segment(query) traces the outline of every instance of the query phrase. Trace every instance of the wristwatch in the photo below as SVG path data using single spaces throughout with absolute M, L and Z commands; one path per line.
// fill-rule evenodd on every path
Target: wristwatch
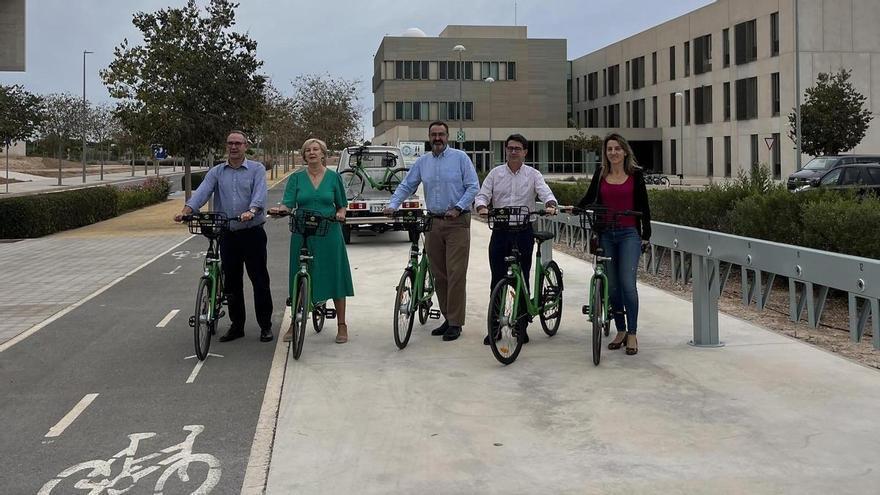
M 255 216 L 259 213 L 259 209 L 258 208 L 252 207 L 249 211 Z

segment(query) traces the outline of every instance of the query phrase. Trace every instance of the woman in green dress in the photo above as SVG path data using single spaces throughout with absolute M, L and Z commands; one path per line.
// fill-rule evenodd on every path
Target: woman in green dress
M 306 169 L 295 172 L 288 180 L 282 202 L 285 208 L 272 208 L 279 211 L 298 208 L 320 212 L 324 216 L 335 216 L 340 222 L 345 220 L 347 204 L 343 184 L 338 174 L 326 167 L 327 146 L 322 140 L 312 138 L 305 141 L 300 152 L 307 165 Z M 346 296 L 353 296 L 353 287 L 350 268 L 340 223 L 331 223 L 325 236 L 311 236 L 308 241 L 313 260 L 310 268 L 312 288 L 312 301 L 316 304 L 333 298 L 338 328 L 336 343 L 345 343 L 348 339 L 346 320 Z M 293 277 L 299 266 L 299 254 L 303 239 L 300 234 L 292 233 L 290 242 L 289 283 L 293 284 Z M 284 336 L 285 341 L 292 339 L 292 325 Z

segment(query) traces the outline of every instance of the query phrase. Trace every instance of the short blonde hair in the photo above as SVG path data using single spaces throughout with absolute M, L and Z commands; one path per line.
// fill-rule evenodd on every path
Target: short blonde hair
M 318 144 L 323 154 L 322 163 L 326 162 L 326 159 L 328 154 L 328 150 L 327 146 L 325 142 L 319 139 L 315 138 L 308 138 L 303 144 L 301 148 L 301 155 L 304 162 L 305 162 L 305 153 L 307 148 L 312 144 Z

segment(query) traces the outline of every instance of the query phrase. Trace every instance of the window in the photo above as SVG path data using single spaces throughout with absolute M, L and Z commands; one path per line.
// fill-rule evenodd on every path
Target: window
M 578 78 L 575 78 L 576 84 L 575 99 L 576 103 L 580 101 L 580 77 L 576 77 Z
M 464 104 L 465 120 L 473 120 L 473 102 L 464 102 Z
M 603 120 L 605 127 L 609 127 L 608 112 L 607 106 L 603 106 Z
M 421 75 L 421 66 L 420 62 L 416 61 L 414 61 L 412 69 L 413 75 L 412 79 L 418 80 L 422 78 Z
M 691 112 L 691 108 L 690 90 L 684 90 L 684 113 L 685 125 L 690 125 L 691 117 L 690 119 Z
M 731 145 L 731 136 L 724 136 L 724 177 L 731 177 L 732 175 Z
M 646 115 L 645 114 L 645 101 L 646 100 L 642 99 L 632 101 L 632 127 L 637 128 L 644 128 L 645 126 Z
M 677 125 L 676 118 L 676 97 L 675 93 L 670 93 L 670 123 L 669 125 L 673 127 Z
M 587 93 L 588 91 L 587 97 L 590 101 L 594 100 L 598 98 L 598 72 L 593 72 L 587 76 Z
M 690 75 L 690 42 L 686 41 L 684 43 L 684 76 L 687 77 Z
M 507 79 L 510 80 L 516 80 L 516 62 L 508 62 L 507 65 Z
M 658 128 L 658 100 L 657 96 L 652 96 L 652 123 L 654 128 Z
M 639 57 L 632 60 L 632 89 L 639 89 L 645 87 L 645 70 L 644 65 L 645 61 L 644 57 Z
M 630 73 L 631 75 L 630 66 L 630 61 L 626 61 L 625 64 L 625 90 L 628 91 L 630 90 Z
M 875 185 L 880 185 L 880 168 L 872 167 L 868 167 L 864 170 L 867 172 L 870 179 L 870 184 Z
M 447 69 L 447 62 L 445 61 L 440 61 L 439 64 L 439 79 L 441 80 L 445 80 L 448 78 Z
M 619 80 L 619 64 L 608 68 L 608 83 L 609 89 L 608 94 L 613 95 L 619 93 L 619 87 L 620 89 Z
M 670 174 L 677 174 L 677 143 L 675 139 L 671 139 L 670 142 Z
M 736 65 L 742 65 L 753 61 L 757 59 L 757 48 L 756 25 L 755 19 L 735 25 L 735 61 Z
M 481 80 L 485 80 L 486 78 L 490 77 L 490 67 L 491 63 L 489 62 L 482 62 L 481 65 Z
M 464 65 L 464 79 L 469 80 L 473 80 L 473 64 L 470 62 L 465 62 Z
M 627 101 L 626 104 L 626 127 L 629 128 L 631 127 L 631 105 L 629 101 Z
M 778 56 L 779 52 L 779 16 L 778 12 L 776 12 L 771 14 L 770 19 L 770 26 L 771 38 L 770 42 L 771 52 L 771 56 Z
M 780 113 L 780 84 L 779 73 L 771 73 L 771 108 L 773 116 L 778 116 Z
M 730 50 L 729 29 L 723 29 L 722 33 L 723 55 L 723 67 L 725 68 L 729 67 L 730 63 Z
M 671 46 L 669 49 L 669 71 L 670 75 L 669 79 L 674 80 L 676 76 L 675 73 L 675 47 Z
M 616 128 L 620 126 L 620 104 L 609 105 L 608 122 L 607 127 Z
M 399 80 L 404 78 L 404 71 L 403 66 L 404 62 L 402 61 L 396 61 L 395 64 L 395 73 L 394 78 Z
M 603 96 L 607 96 L 607 88 L 608 84 L 607 79 L 607 69 L 603 69 L 602 72 L 603 92 Z
M 698 75 L 712 70 L 711 57 L 712 57 L 711 34 L 708 34 L 694 39 L 694 73 Z
M 702 87 L 695 88 L 694 93 L 695 119 L 695 123 L 698 125 L 711 123 L 713 119 L 712 110 L 712 86 L 704 86 Z
M 413 107 L 412 102 L 404 102 L 404 120 L 413 120 L 413 113 L 412 111 Z
M 840 168 L 834 169 L 830 172 L 823 176 L 820 181 L 820 184 L 824 186 L 831 185 L 838 185 L 838 180 L 844 167 Z
M 757 107 L 757 77 L 736 80 L 736 120 L 748 120 L 757 118 L 758 114 Z
M 593 108 L 585 111 L 586 117 L 586 123 L 588 128 L 594 128 L 599 127 L 599 117 L 598 108 Z
M 757 133 L 750 136 L 750 150 L 751 162 L 750 164 L 753 171 L 757 169 L 759 165 L 759 152 L 758 137 Z
M 781 145 L 779 133 L 773 133 L 772 136 L 773 140 L 772 157 L 772 165 L 773 175 L 774 179 L 781 179 L 781 153 L 780 149 Z
M 402 102 L 395 102 L 395 120 L 403 120 L 404 118 L 404 103 Z
M 713 137 L 706 137 L 706 155 L 707 171 L 706 176 L 710 177 L 714 176 L 714 154 Z
M 491 62 L 490 65 L 490 77 L 497 81 L 499 80 L 499 63 L 497 62 Z
M 730 82 L 725 82 L 723 85 L 723 105 L 724 121 L 729 121 L 731 116 L 731 111 L 730 88 Z
M 657 53 L 656 51 L 652 53 L 652 84 L 655 85 L 657 84 Z

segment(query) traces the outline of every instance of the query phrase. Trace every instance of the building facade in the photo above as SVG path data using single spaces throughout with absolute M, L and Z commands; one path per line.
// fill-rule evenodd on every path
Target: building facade
M 25 71 L 26 11 L 25 0 L 0 0 L 0 71 Z

